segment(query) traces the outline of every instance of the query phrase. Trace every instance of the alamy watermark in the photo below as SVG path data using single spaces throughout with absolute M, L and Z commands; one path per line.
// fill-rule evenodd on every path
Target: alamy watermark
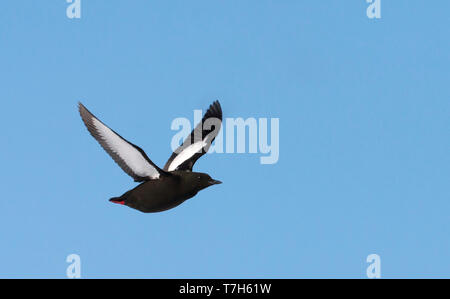
M 240 118 L 224 118 L 221 129 L 217 134 L 215 141 L 209 149 L 208 153 L 240 153 L 261 154 L 260 161 L 261 164 L 274 164 L 278 162 L 279 156 L 279 118 L 251 118 L 244 119 Z M 171 130 L 178 131 L 173 137 L 171 143 L 171 147 L 174 152 L 191 132 L 193 128 L 189 119 L 182 117 L 173 119 L 171 126 Z M 194 124 L 201 123 L 202 117 L 202 110 L 194 110 Z M 214 118 L 210 122 L 206 121 L 204 125 L 209 130 L 214 124 Z M 270 125 L 270 133 L 269 130 L 269 123 Z
M 81 259 L 79 255 L 75 254 L 70 254 L 68 257 L 67 255 L 66 262 L 71 264 L 66 268 L 66 276 L 69 278 L 81 278 Z
M 371 254 L 367 256 L 366 261 L 369 264 L 366 270 L 366 274 L 368 278 L 372 279 L 377 278 L 381 278 L 381 257 L 377 254 Z M 81 257 L 77 254 L 71 254 L 67 256 L 66 261 L 69 265 L 66 270 L 66 276 L 69 278 L 81 278 Z M 180 289 L 180 293 L 184 293 L 186 292 L 185 288 L 184 290 Z
M 65 1 L 69 4 L 66 10 L 66 14 L 69 19 L 75 19 L 73 18 L 80 19 L 81 17 L 81 0 L 67 0 Z M 366 0 L 366 2 L 370 4 L 367 8 L 366 13 L 367 17 L 371 19 L 380 19 L 381 17 L 381 0 Z
M 366 261 L 368 263 L 370 263 L 371 264 L 367 267 L 366 274 L 368 278 L 381 278 L 381 259 L 379 255 L 375 254 L 371 254 L 367 256 Z
M 369 19 L 375 19 L 373 18 L 380 19 L 381 17 L 381 0 L 366 0 L 367 3 L 369 3 L 371 4 L 367 7 L 366 14 Z
M 66 11 L 66 16 L 70 19 L 75 19 L 73 18 L 80 19 L 81 17 L 81 0 L 66 0 L 66 2 L 70 4 L 67 8 Z

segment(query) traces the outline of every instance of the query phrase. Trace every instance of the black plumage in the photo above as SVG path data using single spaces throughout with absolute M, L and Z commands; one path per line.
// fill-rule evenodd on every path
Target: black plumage
M 219 102 L 215 101 L 209 108 L 200 122 L 186 139 L 180 147 L 176 149 L 162 169 L 153 163 L 141 148 L 126 140 L 99 120 L 79 102 L 79 112 L 84 123 L 90 133 L 121 168 L 136 181 L 142 183 L 119 197 L 111 198 L 112 202 L 125 205 L 143 212 L 158 212 L 170 209 L 180 204 L 186 200 L 194 196 L 201 190 L 215 184 L 220 184 L 221 182 L 213 179 L 206 173 L 193 172 L 192 167 L 199 158 L 206 153 L 220 130 L 222 121 L 222 110 Z

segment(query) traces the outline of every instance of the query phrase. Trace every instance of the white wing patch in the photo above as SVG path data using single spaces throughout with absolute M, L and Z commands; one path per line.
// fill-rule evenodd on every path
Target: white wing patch
M 138 150 L 113 132 L 113 131 L 106 126 L 95 118 L 92 118 L 92 122 L 99 136 L 114 153 L 120 157 L 123 161 L 132 171 L 132 172 L 141 177 L 148 177 L 153 179 L 157 179 L 160 175 L 157 169 L 150 164 Z
M 207 146 L 207 141 L 208 137 L 205 138 L 205 139 L 192 144 L 185 148 L 182 152 L 177 155 L 168 168 L 168 171 L 172 171 L 176 169 L 179 166 L 187 160 L 189 159 L 195 154 L 201 151 L 203 147 Z

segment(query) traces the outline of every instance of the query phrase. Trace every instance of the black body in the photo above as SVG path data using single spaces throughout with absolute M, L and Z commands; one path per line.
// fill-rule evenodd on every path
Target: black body
M 208 174 L 185 171 L 175 171 L 170 173 L 171 175 L 162 177 L 158 180 L 150 180 L 139 185 L 133 189 L 127 192 L 118 198 L 112 198 L 111 202 L 120 203 L 145 213 L 159 212 L 167 210 L 175 207 L 182 203 L 186 200 L 193 197 L 201 190 L 215 184 L 220 184 L 220 182 L 212 179 Z
M 107 126 L 96 117 L 79 102 L 79 111 L 82 119 L 90 133 L 121 168 L 137 182 L 143 182 L 121 196 L 110 199 L 112 203 L 122 204 L 146 213 L 159 212 L 167 210 L 177 206 L 186 200 L 194 196 L 201 190 L 215 184 L 219 184 L 222 182 L 213 179 L 206 173 L 192 172 L 193 166 L 198 159 L 206 153 L 220 130 L 222 119 L 222 111 L 219 102 L 215 101 L 208 109 L 201 121 L 184 141 L 182 145 L 176 149 L 162 169 L 153 163 L 141 148 L 125 139 Z

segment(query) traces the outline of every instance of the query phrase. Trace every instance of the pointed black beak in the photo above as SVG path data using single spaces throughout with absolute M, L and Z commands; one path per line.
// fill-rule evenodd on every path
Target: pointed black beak
M 213 180 L 209 181 L 210 185 L 221 184 L 222 182 L 218 180 Z

